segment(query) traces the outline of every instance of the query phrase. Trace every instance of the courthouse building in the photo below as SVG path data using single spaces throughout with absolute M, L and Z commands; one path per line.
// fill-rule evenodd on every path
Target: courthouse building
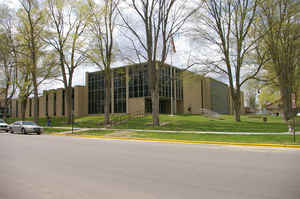
M 171 105 L 173 105 L 173 109 L 176 114 L 200 114 L 202 109 L 208 109 L 221 114 L 233 114 L 233 106 L 229 87 L 225 84 L 214 79 L 201 76 L 192 72 L 184 71 L 178 68 L 166 64 L 160 71 L 160 104 L 160 113 L 167 114 L 171 114 Z M 151 105 L 151 99 L 148 76 L 147 65 L 145 64 L 134 64 L 112 69 L 112 90 L 110 109 L 111 113 L 119 114 L 120 113 L 132 113 L 139 112 L 150 113 L 152 108 Z M 104 114 L 104 105 L 105 87 L 104 74 L 101 70 L 96 72 L 86 73 L 86 82 L 85 86 L 76 86 L 73 88 L 72 101 L 72 105 L 75 117 L 79 117 L 89 115 Z M 44 117 L 48 116 L 53 117 L 61 117 L 66 115 L 66 107 L 65 92 L 63 88 L 43 91 L 43 95 L 39 97 L 39 116 Z M 16 99 L 12 100 L 10 109 L 12 117 L 21 117 L 21 103 Z M 33 117 L 33 99 L 31 98 L 27 101 L 26 117 Z M 242 113 L 244 105 L 244 99 L 242 94 Z

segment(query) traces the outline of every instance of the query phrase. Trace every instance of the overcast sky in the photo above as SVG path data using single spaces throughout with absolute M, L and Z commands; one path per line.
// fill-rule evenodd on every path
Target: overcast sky
M 185 68 L 189 62 L 189 58 L 191 53 L 197 53 L 197 56 L 202 57 L 209 56 L 213 56 L 213 51 L 208 50 L 207 46 L 199 45 L 199 43 L 191 42 L 188 38 L 183 35 L 177 35 L 174 39 L 175 46 L 176 50 L 176 54 L 169 54 L 167 61 L 168 64 L 171 64 L 180 68 Z M 93 65 L 85 65 L 80 67 L 75 71 L 73 81 L 73 86 L 78 85 L 85 85 L 85 72 L 92 72 L 100 69 Z M 41 86 L 40 90 L 49 89 L 63 87 L 62 83 L 58 81 L 50 81 Z M 16 9 L 20 7 L 20 3 L 16 0 L 0 0 L 1 3 L 5 3 L 12 8 Z M 127 63 L 121 61 L 114 63 L 112 67 L 118 67 L 127 64 Z M 214 75 L 212 76 L 226 83 L 224 76 Z M 119 42 L 121 46 L 125 45 L 120 43 L 127 41 L 123 39 L 118 40 L 115 42 Z M 126 48 L 121 49 L 121 53 L 126 51 Z M 196 68 L 192 68 L 191 70 L 196 70 Z

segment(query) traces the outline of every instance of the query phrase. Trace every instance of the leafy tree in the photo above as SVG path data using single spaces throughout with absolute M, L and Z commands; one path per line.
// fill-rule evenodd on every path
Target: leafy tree
M 10 9 L 4 4 L 0 4 L 0 44 L 1 42 L 0 49 L 0 67 L 2 83 L 1 87 L 5 88 L 1 91 L 0 95 L 4 97 L 4 107 L 5 111 L 3 116 L 5 120 L 7 116 L 9 107 L 9 103 L 14 95 L 15 94 L 16 86 L 15 81 L 17 76 L 15 58 L 14 60 L 15 55 L 13 27 L 14 19 L 14 12 Z
M 282 109 L 284 118 L 287 121 L 291 120 L 295 115 L 296 111 L 292 107 L 291 93 L 296 93 L 299 87 L 299 77 L 300 55 L 300 6 L 299 2 L 291 0 L 265 0 L 261 5 L 259 11 L 260 17 L 258 30 L 266 32 L 263 38 L 262 44 L 265 47 L 260 49 L 260 52 L 266 52 L 271 59 L 264 67 L 270 77 L 272 77 L 273 83 L 280 91 L 281 98 L 283 105 Z
M 88 5 L 82 1 L 76 0 L 77 1 L 69 0 L 48 0 L 47 3 L 48 11 L 47 9 L 47 14 L 49 18 L 50 26 L 47 33 L 43 39 L 54 49 L 59 58 L 59 62 L 62 79 L 66 92 L 66 99 L 67 119 L 68 123 L 72 123 L 72 86 L 74 73 L 77 68 L 85 62 L 86 58 L 84 51 L 87 43 L 87 36 L 84 37 L 84 33 L 86 32 L 89 20 L 91 16 L 88 9 Z
M 34 98 L 34 121 L 37 122 L 39 117 L 38 112 L 38 79 L 37 74 L 38 64 L 40 56 L 40 50 L 43 46 L 41 39 L 41 35 L 44 28 L 45 22 L 45 18 L 43 10 L 41 9 L 38 0 L 20 0 L 21 6 L 23 6 L 19 9 L 18 14 L 19 24 L 18 28 L 19 36 L 18 38 L 20 43 L 25 50 L 26 54 L 22 54 L 29 57 L 31 62 L 29 72 L 31 73 L 32 79 Z M 20 50 L 19 53 L 23 53 Z

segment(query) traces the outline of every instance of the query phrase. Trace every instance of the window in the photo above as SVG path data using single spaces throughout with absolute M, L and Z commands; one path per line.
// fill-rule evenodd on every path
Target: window
M 104 104 L 105 90 L 104 73 L 100 71 L 101 72 L 89 73 L 88 76 L 88 113 L 91 114 L 95 114 L 104 113 Z
M 48 94 L 46 94 L 46 98 L 45 109 L 46 110 L 45 113 L 47 117 L 48 115 Z
M 32 117 L 32 98 L 30 98 L 29 101 L 29 117 Z
M 53 115 L 56 116 L 56 93 L 54 93 L 53 96 Z
M 63 90 L 62 93 L 62 115 L 65 115 L 65 90 Z
M 75 93 L 75 89 L 73 87 L 72 90 L 72 111 L 74 111 L 74 104 L 75 98 L 74 97 Z
M 114 112 L 117 113 L 125 113 L 126 111 L 126 76 L 124 68 L 117 70 L 114 71 L 113 82 L 114 80 Z
M 143 66 L 141 65 L 137 65 L 139 66 L 133 66 L 129 68 L 129 98 L 138 97 L 150 96 L 150 95 L 148 87 L 148 72 L 147 65 Z
M 16 100 L 16 117 L 18 117 L 18 100 Z
M 180 70 L 176 69 L 175 71 L 176 75 L 175 74 L 176 78 L 176 96 L 177 100 L 183 100 L 183 86 L 182 75 L 180 74 Z

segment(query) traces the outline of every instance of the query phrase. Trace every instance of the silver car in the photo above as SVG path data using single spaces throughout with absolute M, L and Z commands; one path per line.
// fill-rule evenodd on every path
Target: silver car
M 8 125 L 4 120 L 0 119 L 0 130 L 8 132 Z
M 43 129 L 39 126 L 33 122 L 31 121 L 17 121 L 10 125 L 10 129 L 11 133 L 21 133 L 25 134 L 32 133 L 37 133 L 39 135 L 41 134 Z

